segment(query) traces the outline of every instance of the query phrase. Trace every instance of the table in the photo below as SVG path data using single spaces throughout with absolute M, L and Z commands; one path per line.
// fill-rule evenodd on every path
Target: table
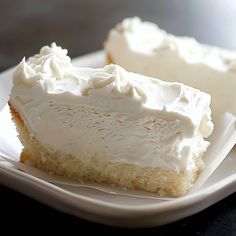
M 211 44 L 231 49 L 236 49 L 236 28 L 234 23 L 236 19 L 236 2 L 232 0 L 222 1 L 210 0 L 206 1 L 202 0 L 144 0 L 93 0 L 89 1 L 83 0 L 51 0 L 47 1 L 37 0 L 20 0 L 14 1 L 0 0 L 0 71 L 19 63 L 23 56 L 27 57 L 36 53 L 40 47 L 54 41 L 63 47 L 68 49 L 70 57 L 74 57 L 100 49 L 109 29 L 124 18 L 131 16 L 139 16 L 143 19 L 155 22 L 162 28 L 173 34 L 193 36 L 203 43 Z M 1 229 L 11 230 L 7 225 L 8 221 L 14 225 L 18 224 L 22 226 L 19 230 L 27 230 L 27 224 L 35 227 L 37 232 L 51 230 L 55 233 L 67 228 L 68 232 L 80 232 L 84 230 L 89 234 L 94 228 L 98 233 L 111 232 L 137 232 L 137 230 L 120 229 L 96 224 L 61 213 L 5 187 L 0 186 L 1 210 Z M 174 233 L 193 235 L 236 235 L 236 193 L 232 195 L 211 207 L 195 215 L 168 225 L 150 229 L 139 229 L 138 232 L 153 233 L 160 235 L 166 235 Z M 40 216 L 40 222 L 35 219 Z

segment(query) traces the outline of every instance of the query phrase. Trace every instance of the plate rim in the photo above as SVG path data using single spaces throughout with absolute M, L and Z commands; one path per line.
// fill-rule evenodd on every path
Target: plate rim
M 151 203 L 147 205 L 129 205 L 131 206 L 119 204 L 104 201 L 90 197 L 80 195 L 69 191 L 47 182 L 43 180 L 13 168 L 8 167 L 0 163 L 0 173 L 10 177 L 24 182 L 27 181 L 34 187 L 39 187 L 41 184 L 41 190 L 45 193 L 49 193 L 44 189 L 50 190 L 50 194 L 54 194 L 58 197 L 63 201 L 68 203 L 69 200 L 70 204 L 71 205 L 75 204 L 77 208 L 87 204 L 90 206 L 85 209 L 91 209 L 92 206 L 96 209 L 101 209 L 100 213 L 105 210 L 110 210 L 110 214 L 113 216 L 137 217 L 142 215 L 142 217 L 165 213 L 177 210 L 204 201 L 205 199 L 209 199 L 213 194 L 218 196 L 199 211 L 200 211 L 217 202 L 221 200 L 232 193 L 236 192 L 236 188 L 231 186 L 235 185 L 236 181 L 236 173 L 233 173 L 222 179 L 214 183 L 207 188 L 201 189 L 194 193 L 188 194 L 170 201 Z M 89 61 L 91 59 L 99 61 L 105 58 L 104 50 L 101 50 L 82 55 L 73 59 L 72 58 L 72 63 L 77 64 L 81 62 Z M 6 70 L 5 70 L 0 73 L 0 84 L 3 84 L 5 80 L 1 79 L 9 75 L 14 67 L 12 67 Z M 78 204 L 78 200 L 87 203 L 85 204 Z M 194 214 L 199 212 L 195 210 L 192 214 L 186 214 L 186 216 Z M 4 185 L 8 186 L 6 182 Z M 178 218 L 180 219 L 184 217 Z M 176 220 L 172 220 L 172 222 Z M 3 99 L 7 100 L 6 98 Z
M 2 170 L 8 173 L 11 172 L 12 175 L 16 177 L 27 179 L 35 183 L 40 184 L 47 188 L 51 188 L 56 192 L 61 192 L 62 194 L 69 195 L 75 199 L 84 200 L 91 204 L 96 204 L 108 207 L 114 210 L 118 210 L 117 209 L 126 211 L 128 210 L 137 213 L 144 210 L 151 211 L 160 211 L 178 208 L 182 206 L 190 205 L 195 202 L 200 201 L 212 194 L 213 194 L 217 191 L 222 191 L 222 189 L 236 182 L 236 174 L 233 174 L 222 180 L 212 185 L 206 190 L 200 190 L 195 193 L 179 197 L 173 200 L 154 203 L 151 203 L 146 206 L 133 206 L 123 205 L 113 203 L 109 203 L 101 200 L 92 198 L 74 193 L 60 187 L 54 184 L 48 182 L 32 175 L 26 173 L 22 171 L 0 164 L 0 171 Z

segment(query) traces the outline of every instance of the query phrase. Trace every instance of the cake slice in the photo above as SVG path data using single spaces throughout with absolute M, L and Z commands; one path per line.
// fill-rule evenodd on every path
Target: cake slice
M 72 179 L 119 185 L 127 188 L 145 190 L 163 195 L 178 196 L 185 194 L 195 181 L 203 166 L 202 156 L 210 143 L 204 139 L 212 133 L 213 125 L 211 121 L 210 95 L 179 83 L 169 83 L 137 74 L 128 72 L 119 66 L 110 64 L 100 69 L 80 68 L 73 66 L 65 50 L 53 43 L 50 47 L 46 46 L 41 49 L 40 53 L 28 59 L 28 61 L 22 60 L 13 73 L 13 86 L 9 102 L 13 119 L 16 124 L 19 133 L 19 137 L 24 147 L 21 154 L 20 161 L 54 174 L 61 175 Z
M 143 22 L 138 17 L 126 19 L 111 30 L 104 44 L 105 49 L 109 63 L 115 63 L 120 65 L 129 71 L 140 73 L 144 75 L 155 77 L 162 80 L 172 82 L 179 82 L 201 90 L 210 94 L 212 98 L 211 106 L 213 115 L 213 119 L 223 112 L 227 111 L 236 115 L 236 107 L 232 101 L 235 96 L 236 80 L 236 52 L 232 52 L 222 49 L 216 47 L 199 44 L 195 39 L 186 37 L 176 37 L 158 28 L 158 26 L 149 22 Z

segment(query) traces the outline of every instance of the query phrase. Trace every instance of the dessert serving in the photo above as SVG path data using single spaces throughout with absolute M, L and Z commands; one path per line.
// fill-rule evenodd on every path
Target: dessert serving
M 236 115 L 236 106 L 234 106 L 232 100 L 235 96 L 236 78 L 236 53 L 219 48 L 198 43 L 195 39 L 186 37 L 176 37 L 158 28 L 158 26 L 152 23 L 141 21 L 138 17 L 126 19 L 111 30 L 104 44 L 105 49 L 109 63 L 115 63 L 130 71 L 143 74 L 149 76 L 155 77 L 162 80 L 172 82 L 179 82 L 199 89 L 210 94 L 212 98 L 212 103 L 211 107 L 214 118 L 226 111 L 230 112 Z
M 25 163 L 41 169 L 53 174 L 61 175 L 72 179 L 119 185 L 126 188 L 144 190 L 157 193 L 161 195 L 178 196 L 185 194 L 191 187 L 198 176 L 204 164 L 202 157 L 209 144 L 205 139 L 212 133 L 213 127 L 211 120 L 210 95 L 179 83 L 170 83 L 133 73 L 128 72 L 119 66 L 111 64 L 100 69 L 82 68 L 73 66 L 65 50 L 53 43 L 50 47 L 46 46 L 41 49 L 40 53 L 27 60 L 23 59 L 13 72 L 13 86 L 9 102 L 13 119 L 16 124 L 23 147 L 20 159 Z

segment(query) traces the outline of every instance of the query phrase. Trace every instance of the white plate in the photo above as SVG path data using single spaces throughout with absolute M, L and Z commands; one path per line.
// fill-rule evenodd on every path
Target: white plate
M 185 217 L 189 216 L 202 210 L 231 194 L 236 191 L 236 149 L 234 148 L 223 162 L 199 190 L 185 196 L 178 198 L 169 201 L 151 198 L 128 196 L 116 194 L 112 194 L 97 190 L 93 188 L 66 186 L 60 187 L 18 170 L 17 168 L 3 160 L 0 159 L 0 183 L 16 190 L 59 210 L 92 221 L 116 226 L 137 227 L 143 227 L 156 226 L 169 223 Z M 82 66 L 86 66 L 99 67 L 104 65 L 104 53 L 101 51 L 74 59 L 72 63 Z M 11 86 L 11 69 L 0 74 L 0 92 L 1 96 L 0 103 L 0 111 L 6 105 Z M 10 147 L 12 140 L 15 140 L 14 146 L 19 146 L 16 138 L 11 136 L 9 131 L 9 137 L 5 137 L 4 141 L 0 145 Z M 9 156 L 19 155 L 14 149 L 8 148 Z M 1 125 L 5 122 L 1 120 Z M 7 120 L 9 117 L 5 116 Z

